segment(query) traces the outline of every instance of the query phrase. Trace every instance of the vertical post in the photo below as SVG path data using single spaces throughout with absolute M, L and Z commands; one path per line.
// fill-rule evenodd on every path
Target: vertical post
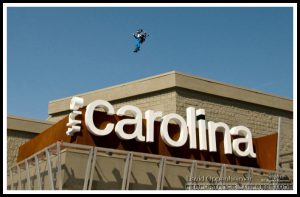
M 26 170 L 27 184 L 27 189 L 30 190 L 31 190 L 30 174 L 30 169 L 29 168 L 28 161 L 26 158 L 25 163 Z
M 92 147 L 90 150 L 89 156 L 88 158 L 86 170 L 85 174 L 85 178 L 83 188 L 83 190 L 87 190 L 88 183 L 90 172 L 91 162 L 94 148 Z
M 280 175 L 279 171 L 275 171 L 272 175 L 271 173 L 271 177 L 275 177 L 275 179 L 273 180 L 271 180 L 273 184 L 272 183 L 273 187 L 273 191 L 274 190 L 276 189 L 276 185 L 279 185 L 279 179 Z
M 278 117 L 278 124 L 277 139 L 277 146 L 276 161 L 276 171 L 280 170 L 279 169 L 279 160 L 280 144 L 280 138 L 281 122 L 281 117 Z
M 190 180 L 194 180 L 195 176 L 196 178 L 197 163 L 194 159 L 191 166 L 191 169 L 190 176 L 186 183 L 186 186 L 190 191 L 191 189 L 193 184 L 194 183 L 190 182 Z M 188 188 L 187 186 L 188 184 L 189 186 Z
M 159 167 L 159 171 L 157 183 L 157 188 L 155 189 L 159 190 L 163 189 L 164 176 L 165 162 L 165 157 L 162 157 L 160 161 Z
M 19 164 L 17 164 L 18 178 L 18 189 L 21 190 L 21 174 Z
M 41 181 L 40 174 L 39 165 L 39 161 L 37 155 L 34 156 L 35 160 L 35 164 L 36 170 L 37 182 L 39 190 L 42 190 Z
M 10 175 L 10 189 L 13 190 L 13 173 L 11 167 L 9 171 Z
M 125 190 L 127 185 L 127 181 L 130 181 L 126 179 L 128 179 L 128 174 L 130 173 L 128 173 L 130 169 L 128 168 L 130 168 L 130 164 L 132 159 L 132 154 L 130 151 L 127 155 L 125 164 L 124 169 L 123 179 L 122 184 L 122 188 L 120 189 Z
M 92 159 L 91 172 L 89 180 L 89 183 L 88 190 L 91 190 L 92 185 L 93 181 L 93 177 L 96 166 L 95 167 L 96 163 L 97 149 L 96 147 L 94 150 L 94 154 Z
M 191 169 L 190 177 L 195 177 L 197 167 L 197 163 L 195 160 L 192 162 Z
M 61 175 L 62 177 L 61 168 L 61 152 L 60 154 L 61 147 L 60 149 L 61 143 L 59 142 L 57 142 L 57 169 L 58 169 L 57 173 L 57 177 L 58 189 L 61 190 L 62 190 L 62 179 Z
M 53 176 L 52 172 L 52 168 L 50 158 L 49 150 L 47 148 L 45 151 L 47 160 L 48 172 L 49 180 L 51 188 L 51 190 L 54 190 Z
M 252 177 L 253 169 L 251 168 L 249 168 L 248 173 L 248 178 L 247 176 L 248 180 L 248 185 L 250 185 L 252 181 Z
M 129 188 L 130 178 L 130 174 L 132 166 L 133 154 L 134 153 L 130 153 L 129 166 L 128 165 L 127 179 L 125 189 L 128 190 Z
M 218 184 L 224 185 L 224 179 L 222 178 L 226 177 L 226 168 L 225 164 L 222 164 L 220 172 L 220 180 L 223 180 Z

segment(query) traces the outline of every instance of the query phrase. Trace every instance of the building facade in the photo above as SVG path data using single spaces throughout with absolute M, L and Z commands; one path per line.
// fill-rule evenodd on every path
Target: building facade
M 283 170 L 292 173 L 293 169 L 293 100 L 248 89 L 218 82 L 174 71 L 123 84 L 77 95 L 73 95 L 83 98 L 86 104 L 98 99 L 106 100 L 113 104 L 115 110 L 125 105 L 134 105 L 144 112 L 150 109 L 156 111 L 162 111 L 164 115 L 171 113 L 177 113 L 186 119 L 186 108 L 191 106 L 198 108 L 205 109 L 205 117 L 207 121 L 224 122 L 231 127 L 238 125 L 244 125 L 250 129 L 254 138 L 259 137 L 278 132 L 279 138 L 278 158 L 277 163 L 277 170 Z M 72 96 L 52 101 L 49 102 L 48 111 L 49 116 L 48 120 L 31 120 L 12 116 L 8 116 L 8 131 L 7 135 L 8 159 L 8 167 L 14 166 L 16 162 L 17 151 L 19 146 L 66 117 L 70 112 L 69 107 Z M 142 188 L 161 189 L 184 189 L 178 185 L 184 181 L 180 179 L 173 179 L 178 181 L 173 188 L 163 184 L 162 187 L 157 174 L 155 184 L 150 182 L 133 186 L 132 178 L 128 181 L 117 183 L 117 179 L 106 182 L 107 187 L 117 189 L 110 185 L 117 185 L 130 189 Z M 154 161 L 159 165 L 148 169 L 156 170 L 159 175 L 161 160 L 159 159 Z M 102 189 L 88 182 L 84 184 L 86 188 Z M 192 167 L 190 166 L 187 174 L 192 173 Z M 143 168 L 141 165 L 139 168 L 136 162 L 136 169 Z M 64 155 L 71 155 L 71 153 L 65 152 Z M 79 157 L 75 154 L 69 157 Z M 124 166 L 126 163 L 126 157 L 125 155 Z M 113 172 L 112 168 L 107 172 Z M 130 158 L 135 158 L 131 154 Z M 124 175 L 122 180 L 125 180 Z

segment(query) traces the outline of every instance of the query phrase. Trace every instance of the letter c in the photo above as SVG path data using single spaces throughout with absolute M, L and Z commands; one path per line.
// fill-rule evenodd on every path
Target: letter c
M 100 129 L 96 128 L 96 127 L 93 120 L 93 114 L 96 107 L 101 107 L 106 111 L 108 115 L 112 115 L 115 114 L 114 108 L 113 107 L 109 102 L 102 100 L 96 100 L 88 105 L 86 110 L 85 117 L 85 123 L 88 130 L 93 134 L 97 136 L 103 136 L 107 135 L 112 132 L 113 128 L 114 128 L 114 124 L 110 123 L 109 122 L 104 130 Z

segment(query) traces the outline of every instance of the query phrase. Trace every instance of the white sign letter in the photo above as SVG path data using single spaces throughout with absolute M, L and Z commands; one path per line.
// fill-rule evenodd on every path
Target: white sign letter
M 113 107 L 109 102 L 102 100 L 96 100 L 88 105 L 86 110 L 85 119 L 86 126 L 89 131 L 93 134 L 97 136 L 103 136 L 107 135 L 113 130 L 114 124 L 110 123 L 109 122 L 104 130 L 100 129 L 96 128 L 96 127 L 93 120 L 93 114 L 96 107 L 101 107 L 105 110 L 108 115 L 112 115 L 115 114 L 114 108 Z
M 163 140 L 167 145 L 174 147 L 179 147 L 185 144 L 187 140 L 188 136 L 187 126 L 185 121 L 180 115 L 173 113 L 172 113 L 163 117 L 163 120 L 161 124 L 161 133 L 160 133 Z M 168 126 L 169 122 L 172 118 L 180 127 L 180 135 L 178 140 L 176 141 L 173 140 L 169 135 L 168 130 Z
M 124 119 L 119 121 L 116 126 L 115 131 L 118 137 L 122 138 L 123 139 L 128 140 L 136 138 L 137 141 L 145 141 L 145 136 L 142 135 L 142 113 L 138 107 L 127 105 L 122 107 L 117 111 L 117 115 L 121 116 L 125 115 L 126 110 L 127 111 L 131 111 L 134 114 L 135 118 L 133 119 Z M 131 125 L 134 124 L 135 126 L 133 133 L 129 134 L 125 133 L 123 129 L 124 125 Z
M 199 150 L 207 150 L 207 142 L 206 127 L 205 114 L 205 110 L 203 109 L 199 109 L 196 111 L 196 115 L 198 124 L 199 140 L 200 145 Z
M 218 129 L 218 131 L 223 132 L 224 138 L 224 150 L 225 154 L 232 154 L 231 139 L 230 131 L 228 125 L 222 122 L 215 123 L 211 121 L 208 122 L 209 141 L 209 150 L 212 152 L 216 152 L 216 138 L 215 133 Z
M 188 107 L 186 110 L 187 125 L 189 133 L 189 145 L 190 149 L 195 149 L 197 148 L 196 139 L 196 112 L 194 107 Z
M 162 117 L 162 113 L 161 111 L 155 112 L 151 110 L 147 110 L 145 113 L 146 125 L 146 142 L 154 142 L 154 122 L 156 118 L 160 118 Z
M 241 135 L 245 137 L 246 138 L 242 138 L 234 139 L 232 145 L 234 154 L 237 156 L 239 156 L 243 157 L 247 156 L 251 158 L 256 158 L 256 155 L 253 150 L 253 145 L 251 132 L 247 127 L 243 126 L 235 126 L 237 127 L 233 127 L 230 131 L 231 135 Z M 240 143 L 245 143 L 245 151 L 241 151 L 239 148 L 239 144 L 242 144 Z
M 69 127 L 66 133 L 67 136 L 74 136 L 72 135 L 76 132 L 80 132 L 81 126 L 80 127 L 81 121 L 82 120 L 76 120 L 76 118 L 77 116 L 82 114 L 82 112 L 77 110 L 82 107 L 83 107 L 84 102 L 83 98 L 77 97 L 73 97 L 71 100 L 70 105 L 70 109 L 73 110 L 69 115 L 69 120 L 67 124 L 67 127 Z

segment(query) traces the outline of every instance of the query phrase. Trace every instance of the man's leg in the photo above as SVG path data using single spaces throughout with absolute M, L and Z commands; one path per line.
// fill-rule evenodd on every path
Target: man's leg
M 136 48 L 135 48 L 134 52 L 138 52 L 140 49 L 140 41 L 138 40 L 136 44 Z

